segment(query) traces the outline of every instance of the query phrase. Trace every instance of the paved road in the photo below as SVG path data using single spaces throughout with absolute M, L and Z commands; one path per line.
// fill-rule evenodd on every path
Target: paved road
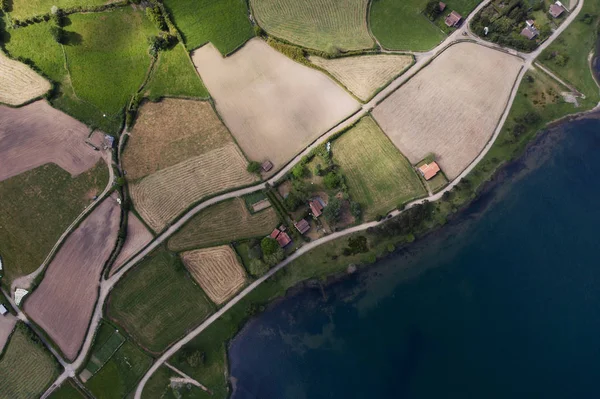
M 364 116 L 413 76 L 450 45 L 465 39 L 473 40 L 489 47 L 496 47 L 473 35 L 468 28 L 468 24 L 475 14 L 488 4 L 491 0 L 485 0 L 469 15 L 461 27 L 452 34 L 442 43 L 434 49 L 425 53 L 415 53 L 416 62 L 411 69 L 396 79 L 359 110 L 332 128 L 297 156 L 293 160 L 266 182 L 272 185 L 288 173 L 290 169 L 314 148 L 327 141 L 333 135 L 350 126 Z M 167 239 L 200 211 L 219 202 L 258 191 L 266 188 L 266 183 L 261 183 L 254 186 L 219 195 L 197 205 L 158 236 L 143 250 L 127 262 L 118 272 L 108 279 L 101 282 L 99 296 L 85 341 L 79 355 L 69 368 L 75 370 L 82 366 L 93 340 L 93 336 L 102 316 L 103 305 L 110 291 L 125 273 Z M 262 277 L 252 283 L 237 295 L 222 308 L 172 346 L 154 363 L 141 380 L 135 392 L 135 399 L 140 399 L 144 386 L 155 371 L 180 348 L 190 341 L 263 282 L 298 258 L 316 247 L 333 240 L 377 225 L 383 222 L 370 222 L 328 235 L 305 245 Z M 555 33 L 537 50 L 529 54 L 516 54 L 524 60 L 524 66 L 519 74 L 502 117 L 491 139 L 477 158 L 453 181 L 442 191 L 423 199 L 414 201 L 407 205 L 405 210 L 425 201 L 434 201 L 440 199 L 444 193 L 454 188 L 462 178 L 468 175 L 487 153 L 500 133 L 516 95 L 519 83 L 534 59 L 570 24 L 579 12 L 583 4 L 583 0 Z M 388 215 L 396 216 L 402 212 L 395 210 Z M 64 380 L 66 372 L 58 378 Z

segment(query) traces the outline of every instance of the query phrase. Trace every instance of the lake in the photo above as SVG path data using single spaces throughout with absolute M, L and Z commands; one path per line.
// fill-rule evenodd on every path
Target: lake
M 273 304 L 264 312 L 251 320 L 231 343 L 229 355 L 235 399 L 313 398 L 600 398 L 600 169 L 600 120 L 589 119 L 566 123 L 543 135 L 520 160 L 503 169 L 477 201 L 445 227 L 371 267 L 323 287 L 304 289 Z

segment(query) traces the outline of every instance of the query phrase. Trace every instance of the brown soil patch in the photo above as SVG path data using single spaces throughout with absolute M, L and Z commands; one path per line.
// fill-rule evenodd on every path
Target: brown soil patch
M 120 217 L 120 208 L 115 199 L 111 197 L 103 201 L 68 237 L 46 270 L 45 276 L 40 285 L 25 301 L 24 310 L 54 341 L 69 360 L 74 360 L 83 342 L 97 297 L 101 272 L 116 242 Z
M 513 86 L 523 63 L 519 58 L 474 43 L 461 43 L 451 46 L 376 108 L 373 113 L 377 121 L 392 141 L 413 165 L 432 153 L 449 179 L 454 179 L 477 157 L 490 139 L 506 106 Z
M 224 303 L 230 298 L 245 284 L 246 276 L 243 268 L 238 261 L 234 251 L 228 246 L 215 247 L 182 253 L 182 258 L 184 263 L 194 278 L 214 303 L 218 305 Z
M 129 179 L 137 179 L 174 165 L 185 160 L 221 147 L 234 141 L 227 130 L 221 122 L 209 102 L 177 99 L 165 99 L 158 103 L 146 102 L 141 108 L 134 127 L 130 135 L 123 157 L 123 165 Z
M 412 64 L 413 57 L 408 55 L 399 55 L 379 54 L 377 55 L 370 55 L 347 57 L 328 59 L 317 57 L 310 57 L 310 61 L 327 71 L 361 100 L 366 101 L 374 95 L 378 90 L 404 71 Z
M 6 344 L 8 341 L 17 321 L 17 318 L 11 314 L 7 314 L 3 316 L 0 315 L 0 353 L 2 353 Z
M 100 158 L 101 153 L 92 149 L 85 141 L 88 135 L 89 128 L 82 123 L 63 113 L 53 108 L 44 101 L 39 101 L 17 109 L 4 106 L 0 106 L 0 160 L 2 160 L 0 171 L 0 181 L 4 180 L 48 163 L 55 163 L 74 176 L 86 171 L 94 166 Z
M 49 82 L 26 65 L 20 62 L 8 58 L 5 54 L 0 51 L 0 103 L 3 103 L 15 106 L 20 105 L 35 98 L 39 97 L 46 93 L 51 87 Z
M 262 40 L 256 38 L 247 42 L 245 46 L 225 59 L 211 43 L 193 51 L 192 59 L 206 86 L 215 100 L 217 109 L 239 144 L 251 160 L 260 161 L 268 159 L 274 163 L 271 175 L 322 134 L 358 109 L 359 103 L 327 76 L 311 68 L 299 64 L 273 49 Z
M 127 234 L 125 242 L 119 254 L 111 267 L 110 276 L 111 276 L 123 266 L 127 260 L 143 248 L 153 239 L 153 235 L 137 217 L 134 213 L 129 212 L 128 219 Z

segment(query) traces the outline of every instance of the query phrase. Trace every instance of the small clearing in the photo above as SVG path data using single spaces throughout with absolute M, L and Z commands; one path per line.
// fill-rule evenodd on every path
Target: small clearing
M 374 42 L 369 33 L 367 23 L 368 0 L 250 0 L 254 15 L 259 25 L 272 35 L 302 46 L 332 53 L 351 50 L 358 50 L 373 47 Z
M 413 63 L 413 57 L 409 55 L 400 55 L 379 54 L 375 55 L 368 55 L 327 59 L 315 56 L 310 56 L 310 61 L 328 72 L 350 91 L 363 101 L 369 100 L 378 90 L 405 71 Z
M 238 261 L 236 254 L 230 246 L 221 246 L 217 247 L 203 249 L 182 253 L 182 258 L 184 263 L 194 278 L 210 298 L 214 302 L 218 305 L 222 304 L 234 295 L 246 283 L 246 275 L 242 266 Z
M 339 164 L 346 179 L 351 198 L 362 205 L 365 219 L 371 219 L 377 215 L 384 215 L 400 205 L 418 197 L 424 196 L 426 192 L 420 180 L 412 166 L 370 117 L 365 117 L 357 125 L 334 142 L 332 148 L 335 163 Z
M 205 209 L 193 217 L 169 240 L 168 245 L 171 250 L 178 251 L 235 241 L 255 237 L 266 236 L 276 227 L 279 221 L 277 214 L 273 208 L 266 209 L 258 213 L 252 214 L 248 211 L 242 199 L 237 198 L 221 202 Z
M 25 301 L 24 310 L 51 337 L 68 359 L 74 360 L 84 339 L 96 301 L 99 282 L 102 270 L 116 242 L 120 218 L 120 208 L 114 197 L 109 197 L 96 207 L 92 212 L 68 237 L 46 270 L 44 278 L 41 283 Z
M 111 267 L 110 276 L 111 276 L 120 269 L 120 267 L 124 265 L 126 261 L 147 245 L 153 238 L 152 234 L 133 212 L 129 212 L 127 222 L 128 222 L 125 242 L 119 254 Z
M 0 106 L 0 157 L 2 164 L 0 171 L 0 181 L 4 180 L 47 163 L 54 163 L 75 176 L 93 167 L 101 157 L 101 153 L 92 149 L 85 141 L 89 133 L 89 128 L 82 123 L 67 115 L 51 107 L 46 101 L 41 100 L 20 108 L 12 108 L 5 106 Z
M 30 68 L 29 66 L 9 58 L 0 50 L 0 103 L 16 106 L 41 96 L 52 88 L 49 82 Z
M 260 39 L 252 39 L 242 48 L 226 59 L 210 44 L 193 52 L 192 58 L 205 84 L 215 99 L 217 109 L 239 144 L 249 158 L 256 161 L 271 160 L 275 166 L 270 173 L 274 173 L 303 149 L 329 129 L 350 115 L 359 108 L 359 103 L 327 76 L 311 68 L 299 64 L 275 50 Z
M 374 109 L 373 115 L 384 131 L 413 165 L 432 153 L 445 174 L 451 180 L 458 176 L 478 155 L 490 139 L 505 108 L 516 79 L 523 65 L 523 61 L 517 57 L 473 43 L 460 43 L 451 46 L 435 59 L 428 67 L 421 71 Z

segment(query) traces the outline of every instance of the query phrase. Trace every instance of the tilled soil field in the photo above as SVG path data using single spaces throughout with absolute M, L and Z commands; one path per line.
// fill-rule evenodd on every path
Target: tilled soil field
M 123 266 L 128 259 L 143 248 L 153 239 L 153 235 L 139 219 L 131 211 L 128 216 L 127 236 L 124 244 L 119 254 L 111 267 L 110 276 L 111 276 Z

